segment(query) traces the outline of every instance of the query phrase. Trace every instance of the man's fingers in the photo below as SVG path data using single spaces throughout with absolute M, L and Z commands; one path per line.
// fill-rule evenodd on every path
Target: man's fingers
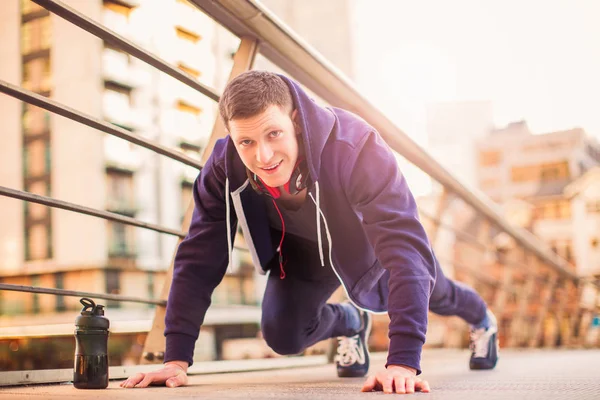
M 414 393 L 415 391 L 415 382 L 414 378 L 406 378 L 405 387 L 406 389 L 406 393 Z
M 401 376 L 396 376 L 394 379 L 395 392 L 399 394 L 403 394 L 406 393 L 405 384 L 405 382 L 406 378 Z M 392 393 L 392 391 L 388 392 L 385 393 Z
M 394 378 L 392 377 L 385 376 L 381 381 L 384 393 L 393 393 L 393 388 Z
M 181 386 L 185 384 L 185 382 L 183 378 L 183 374 L 181 374 L 174 377 L 170 378 L 166 381 L 166 386 L 172 388 Z
M 144 378 L 144 379 L 134 386 L 137 388 L 144 388 L 146 387 L 155 380 L 158 381 L 158 378 L 157 374 L 153 373 L 148 373 Z
M 127 388 L 131 388 L 144 379 L 145 375 L 146 374 L 140 373 L 134 374 L 136 375 L 131 376 L 125 381 L 121 384 L 121 387 Z
M 182 370 L 181 370 L 176 373 L 176 375 L 171 377 L 167 379 L 165 383 L 167 387 L 172 387 L 170 388 L 187 385 L 187 374 Z
M 428 382 L 426 381 L 417 381 L 415 385 L 416 389 L 422 391 L 420 392 L 428 393 L 430 392 L 430 388 Z
M 373 376 L 369 376 L 362 388 L 361 391 L 362 392 L 369 392 L 374 390 L 376 386 L 377 382 L 377 379 L 375 375 L 371 375 Z

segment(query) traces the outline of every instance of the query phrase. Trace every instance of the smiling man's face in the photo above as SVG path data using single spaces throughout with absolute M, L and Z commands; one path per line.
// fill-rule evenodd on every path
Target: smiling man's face
M 296 109 L 291 114 L 276 105 L 271 105 L 261 114 L 247 118 L 229 120 L 230 135 L 242 161 L 249 170 L 260 177 L 265 184 L 271 187 L 279 187 L 288 182 L 298 159 L 299 149 L 297 134 L 293 121 L 296 114 Z

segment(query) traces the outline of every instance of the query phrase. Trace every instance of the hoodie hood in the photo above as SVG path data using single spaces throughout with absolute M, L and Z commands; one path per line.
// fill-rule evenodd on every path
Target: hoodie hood
M 312 182 L 318 182 L 321 165 L 321 155 L 335 124 L 336 118 L 332 111 L 326 108 L 320 106 L 300 87 L 298 83 L 282 75 L 278 75 L 286 82 L 291 93 L 295 109 L 297 109 L 298 121 L 301 131 L 301 135 L 310 175 Z

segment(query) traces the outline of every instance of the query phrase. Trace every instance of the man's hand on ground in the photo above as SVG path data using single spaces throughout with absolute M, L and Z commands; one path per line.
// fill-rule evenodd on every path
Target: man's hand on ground
M 174 361 L 172 362 L 167 362 L 162 369 L 148 373 L 137 373 L 121 383 L 120 386 L 124 388 L 145 388 L 151 384 L 162 385 L 173 388 L 173 387 L 184 386 L 188 384 L 187 369 L 187 362 L 183 363 L 183 362 Z
M 409 393 L 414 393 L 415 391 L 430 392 L 430 388 L 428 382 L 416 377 L 416 370 L 409 367 L 397 365 L 390 365 L 385 369 L 377 372 L 375 375 L 369 376 L 361 391 L 363 392 L 378 391 L 382 391 L 386 393 L 396 393 L 400 394 Z

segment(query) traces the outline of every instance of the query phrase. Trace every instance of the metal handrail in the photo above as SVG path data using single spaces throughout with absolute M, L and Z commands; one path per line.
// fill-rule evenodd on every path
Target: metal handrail
M 140 221 L 134 218 L 121 215 L 116 213 L 94 209 L 76 204 L 44 196 L 0 186 L 0 194 L 5 196 L 23 200 L 79 213 L 98 217 L 109 220 L 143 228 L 162 233 L 174 235 L 183 238 L 186 236 L 186 232 Z
M 31 91 L 9 83 L 0 79 L 0 92 L 67 118 L 128 141 L 135 144 L 200 170 L 203 167 L 199 161 L 188 156 L 181 152 L 170 149 L 155 142 L 108 122 L 99 119 L 79 111 Z
M 497 207 L 484 195 L 475 189 L 470 187 L 443 167 L 378 109 L 362 96 L 348 78 L 302 39 L 283 24 L 276 16 L 256 0 L 190 0 L 206 13 L 237 36 L 248 36 L 261 42 L 260 53 L 301 82 L 305 86 L 331 104 L 357 113 L 373 126 L 382 136 L 390 147 L 441 184 L 511 236 L 522 246 L 536 255 L 563 276 L 577 282 L 580 278 L 568 269 L 567 262 L 543 247 L 542 242 L 529 232 L 511 225 L 503 218 Z
M 127 302 L 133 302 L 147 304 L 152 304 L 160 306 L 166 306 L 167 302 L 166 300 L 161 300 L 147 299 L 135 297 L 113 294 L 98 293 L 78 291 L 68 290 L 64 289 L 48 288 L 30 286 L 11 284 L 0 283 L 0 290 L 17 291 L 22 292 L 46 294 L 70 296 L 75 297 L 88 297 Z

